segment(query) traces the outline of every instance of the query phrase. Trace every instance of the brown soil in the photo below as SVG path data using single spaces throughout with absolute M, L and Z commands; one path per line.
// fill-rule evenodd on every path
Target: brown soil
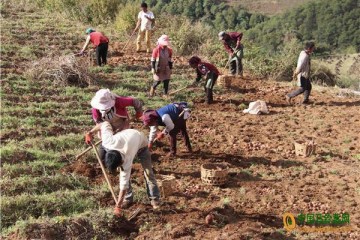
M 164 204 L 161 210 L 155 211 L 148 206 L 135 220 L 137 224 L 146 229 L 137 235 L 137 239 L 147 239 L 155 236 L 159 239 L 167 238 L 244 239 L 248 237 L 259 239 L 291 239 L 297 236 L 283 233 L 282 215 L 286 212 L 301 213 L 338 213 L 347 212 L 351 214 L 353 233 L 327 234 L 330 239 L 351 236 L 356 240 L 360 225 L 358 209 L 360 202 L 358 190 L 360 177 L 357 173 L 358 158 L 360 141 L 359 100 L 355 98 L 338 98 L 335 93 L 325 89 L 315 90 L 312 95 L 312 104 L 304 106 L 298 103 L 288 106 L 282 97 L 293 88 L 280 83 L 256 80 L 247 78 L 239 81 L 223 94 L 215 94 L 215 103 L 209 106 L 203 103 L 203 99 L 194 99 L 193 116 L 188 122 L 189 133 L 195 152 L 191 154 L 186 153 L 183 142 L 179 137 L 179 155 L 172 159 L 165 157 L 169 150 L 169 145 L 166 139 L 153 150 L 154 167 L 157 174 L 175 175 L 178 183 L 178 189 L 174 195 L 163 199 Z M 220 188 L 206 185 L 200 181 L 200 164 L 215 162 L 224 163 L 229 167 L 229 182 Z M 314 138 L 318 146 L 316 154 L 307 158 L 294 156 L 293 141 Z M 246 115 L 240 110 L 242 105 L 258 99 L 265 100 L 271 112 L 267 115 Z M 142 170 L 140 164 L 134 164 L 132 178 L 137 185 L 143 186 Z M 214 215 L 214 223 L 209 225 L 205 224 L 205 217 L 210 213 Z M 111 195 L 103 197 L 102 203 L 112 205 Z M 132 207 L 129 211 L 137 209 L 138 204 Z

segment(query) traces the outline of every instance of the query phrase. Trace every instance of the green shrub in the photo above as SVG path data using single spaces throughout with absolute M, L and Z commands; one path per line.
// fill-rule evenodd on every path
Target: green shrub
M 176 53 L 176 54 L 181 55 L 188 55 L 194 52 L 199 50 L 204 41 L 213 35 L 214 33 L 212 32 L 210 27 L 199 22 L 193 23 L 185 17 L 178 17 L 176 21 L 164 21 L 159 24 L 160 32 L 166 34 L 170 37 L 171 45 Z M 171 19 L 171 17 L 163 15 L 158 18 L 167 19 Z
M 281 50 L 274 52 L 269 53 L 261 47 L 251 43 L 245 42 L 244 45 L 244 71 L 250 71 L 255 77 L 264 77 L 271 78 L 275 80 L 286 80 L 291 81 L 293 72 L 296 66 L 297 59 L 302 48 L 301 47 L 299 42 L 294 38 L 284 44 Z
M 129 4 L 122 5 L 120 6 L 114 22 L 114 27 L 117 31 L 121 33 L 125 33 L 130 31 L 134 29 L 136 25 L 138 12 L 139 12 L 139 6 L 132 3 L 127 3 Z
M 331 86 L 335 86 L 336 83 L 338 79 L 336 75 L 328 68 L 324 66 L 313 64 L 312 63 L 312 67 L 311 78 L 312 82 L 316 83 L 320 85 Z
M 109 23 L 114 20 L 118 11 L 118 6 L 124 1 L 118 0 L 36 0 L 37 4 L 42 7 L 45 7 L 51 11 L 55 11 L 55 10 L 64 12 L 72 18 L 79 20 L 85 23 L 98 24 L 105 23 Z
M 340 77 L 336 82 L 336 85 L 342 88 L 348 88 L 356 90 L 360 90 L 360 79 L 355 77 L 345 76 L 344 77 Z

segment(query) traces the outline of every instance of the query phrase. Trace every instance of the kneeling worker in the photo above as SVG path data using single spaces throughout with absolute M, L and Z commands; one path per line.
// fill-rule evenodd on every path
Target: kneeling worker
M 114 172 L 119 167 L 121 168 L 120 177 L 120 190 L 117 203 L 114 209 L 114 214 L 119 216 L 122 208 L 128 208 L 133 201 L 133 194 L 130 182 L 130 178 L 133 161 L 136 156 L 138 157 L 143 168 L 148 196 L 151 201 L 151 205 L 155 209 L 159 208 L 160 204 L 160 193 L 152 168 L 151 155 L 147 146 L 148 142 L 144 134 L 134 129 L 126 129 L 115 134 L 111 125 L 109 122 L 103 122 L 91 130 L 91 135 L 100 130 L 102 142 L 105 152 L 101 157 L 109 171 Z

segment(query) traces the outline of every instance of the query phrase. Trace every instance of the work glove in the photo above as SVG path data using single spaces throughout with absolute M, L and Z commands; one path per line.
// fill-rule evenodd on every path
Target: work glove
M 156 139 L 158 140 L 162 140 L 160 139 L 164 138 L 165 134 L 163 132 L 159 132 L 158 134 L 157 132 L 157 136 Z
M 113 212 L 115 216 L 120 217 L 121 215 L 121 208 L 120 207 L 116 205 L 114 208 L 114 212 Z
M 142 117 L 143 113 L 140 111 L 135 113 L 137 114 L 135 115 L 136 119 L 140 119 Z
M 152 74 L 156 74 L 156 72 L 154 68 L 151 69 Z
M 91 145 L 92 140 L 93 138 L 91 133 L 89 132 L 85 134 L 85 140 L 86 144 Z

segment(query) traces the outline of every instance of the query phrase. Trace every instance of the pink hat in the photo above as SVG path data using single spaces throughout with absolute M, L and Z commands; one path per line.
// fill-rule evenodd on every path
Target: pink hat
M 170 45 L 169 38 L 167 35 L 162 35 L 158 40 L 158 44 L 162 46 L 166 46 Z
M 109 89 L 100 89 L 100 90 L 96 92 L 95 96 L 93 97 L 91 101 L 91 105 L 92 107 L 101 111 L 101 110 L 105 110 L 109 109 L 115 105 L 115 101 L 116 95 L 112 93 L 111 93 Z

